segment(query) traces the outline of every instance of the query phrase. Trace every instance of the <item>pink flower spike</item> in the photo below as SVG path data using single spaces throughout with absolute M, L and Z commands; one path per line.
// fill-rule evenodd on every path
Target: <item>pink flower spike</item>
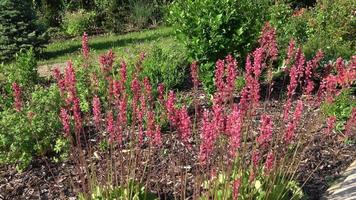
M 101 105 L 100 100 L 96 95 L 93 99 L 92 106 L 93 104 L 93 116 L 94 114 L 93 118 L 95 123 L 95 125 L 98 130 L 100 126 L 101 114 Z
M 262 115 L 260 128 L 260 134 L 256 139 L 257 144 L 263 148 L 266 148 L 272 139 L 273 123 L 270 116 L 266 115 Z
M 326 135 L 330 136 L 332 132 L 335 127 L 337 119 L 336 116 L 330 116 L 327 120 L 327 128 L 325 132 Z
M 195 61 L 191 64 L 190 69 L 191 67 L 191 75 L 194 87 L 194 88 L 198 88 L 199 83 L 198 74 L 198 66 L 196 61 Z
M 273 167 L 275 159 L 274 153 L 272 152 L 270 152 L 267 156 L 267 157 L 264 168 L 266 174 L 269 174 Z
M 65 108 L 61 108 L 60 115 L 61 122 L 63 127 L 64 132 L 64 136 L 67 137 L 70 135 L 70 116 L 68 114 L 66 109 Z
M 85 32 L 84 31 L 82 38 L 82 52 L 83 56 L 87 61 L 89 57 L 90 48 L 89 50 L 88 38 L 88 34 Z
M 16 111 L 19 112 L 21 111 L 22 107 L 21 92 L 22 94 L 20 85 L 18 85 L 16 82 L 12 83 L 12 87 L 14 100 L 14 106 Z
M 109 134 L 110 138 L 109 140 L 111 144 L 112 143 L 115 141 L 115 135 L 114 120 L 113 114 L 114 113 L 110 112 L 107 114 L 106 121 L 107 125 L 106 129 Z
M 178 123 L 178 129 L 180 133 L 181 138 L 184 144 L 190 147 L 189 142 L 189 141 L 191 137 L 191 121 L 187 111 L 187 109 L 188 108 L 184 107 L 179 110 L 178 111 L 179 118 Z
M 239 191 L 241 183 L 241 180 L 240 179 L 236 179 L 235 181 L 234 179 L 233 186 L 233 200 L 238 200 L 239 195 Z
M 355 106 L 352 110 L 352 112 L 350 117 L 347 121 L 345 127 L 345 135 L 349 137 L 355 135 L 356 131 L 355 129 L 356 127 L 356 108 Z
M 154 136 L 154 145 L 156 145 L 158 147 L 162 145 L 161 130 L 160 126 L 158 125 L 156 125 L 156 128 Z
M 229 151 L 230 155 L 234 158 L 236 157 L 236 153 L 239 148 L 240 148 L 241 144 L 241 139 L 242 119 L 242 114 L 240 110 L 236 104 L 233 105 L 233 110 L 227 118 L 227 125 L 226 130 L 229 137 L 230 137 L 229 142 Z

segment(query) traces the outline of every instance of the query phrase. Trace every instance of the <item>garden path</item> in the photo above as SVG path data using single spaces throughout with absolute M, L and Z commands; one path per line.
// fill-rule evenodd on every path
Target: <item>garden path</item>
M 338 180 L 339 181 L 327 190 L 327 191 L 324 199 L 329 200 L 356 200 L 356 159 L 346 170 L 342 175 L 342 177 Z

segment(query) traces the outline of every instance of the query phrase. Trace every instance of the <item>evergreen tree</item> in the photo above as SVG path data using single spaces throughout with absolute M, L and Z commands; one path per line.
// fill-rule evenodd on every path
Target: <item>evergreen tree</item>
M 36 52 L 47 42 L 47 38 L 43 29 L 36 22 L 36 17 L 32 7 L 32 0 L 0 0 L 0 62 L 8 61 L 13 58 L 16 53 L 21 49 L 28 49 L 32 46 Z

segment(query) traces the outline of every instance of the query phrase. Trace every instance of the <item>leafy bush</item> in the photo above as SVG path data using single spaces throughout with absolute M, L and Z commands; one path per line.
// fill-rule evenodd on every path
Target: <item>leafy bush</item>
M 186 67 L 188 64 L 187 58 L 185 54 L 181 52 L 182 48 L 181 46 L 170 45 L 170 46 L 166 48 L 162 48 L 157 46 L 153 47 L 146 57 L 143 63 L 143 67 L 141 75 L 142 81 L 145 76 L 149 78 L 153 86 L 153 88 L 157 88 L 159 83 L 163 83 L 167 89 L 172 89 L 176 87 L 181 86 L 183 82 L 187 76 L 187 72 Z
M 89 12 L 82 10 L 77 10 L 79 11 L 71 12 L 66 12 L 63 21 L 63 26 L 66 33 L 72 36 L 78 36 L 82 34 L 84 32 L 90 32 L 91 28 L 94 23 L 95 12 Z
M 47 41 L 49 39 L 46 37 L 45 30 L 37 24 L 36 18 L 32 6 L 32 0 L 1 0 L 0 4 L 0 62 L 8 61 L 12 59 L 14 55 L 22 49 L 28 49 L 32 47 L 34 48 L 35 52 L 39 51 Z
M 303 45 L 303 50 L 307 57 L 307 58 L 311 58 L 314 52 L 318 51 L 320 48 L 325 54 L 325 58 L 328 60 L 334 60 L 339 57 L 351 57 L 355 52 L 355 37 L 356 33 L 354 28 L 355 26 L 354 11 L 355 9 L 354 2 L 350 0 L 338 0 L 334 1 L 330 0 L 322 0 L 317 2 L 316 6 L 308 9 L 303 8 L 299 10 L 294 11 L 289 4 L 280 3 L 270 7 L 270 22 L 277 28 L 281 49 L 285 49 L 290 39 L 294 39 L 298 42 Z
M 29 50 L 22 50 L 18 53 L 16 54 L 15 58 L 15 62 L 10 64 L 4 64 L 1 68 L 0 72 L 4 74 L 6 78 L 6 80 L 8 87 L 7 89 L 9 90 L 12 83 L 15 82 L 25 87 L 29 87 L 34 86 L 38 78 L 37 69 L 37 62 L 32 48 Z
M 326 117 L 336 116 L 337 122 L 335 127 L 338 132 L 342 132 L 345 128 L 345 124 L 348 119 L 350 118 L 352 111 L 353 108 L 356 107 L 356 101 L 352 95 L 355 91 L 355 88 L 351 89 L 344 89 L 335 99 L 332 103 L 330 103 L 324 102 L 322 106 L 322 110 Z
M 356 24 L 355 15 L 355 2 L 351 0 L 322 0 L 317 3 L 315 8 L 306 13 L 308 29 L 308 41 L 303 45 L 305 50 L 306 55 L 310 57 L 312 53 L 320 49 L 324 51 L 327 59 L 335 59 L 338 57 L 343 57 L 350 58 L 355 52 L 356 44 L 355 40 L 356 32 L 355 28 Z
M 153 4 L 152 3 L 145 0 L 130 0 L 130 11 L 131 9 L 130 21 L 138 28 L 146 27 L 149 22 L 149 20 L 152 20 L 154 9 L 155 9 Z
M 61 127 L 58 115 L 60 105 L 61 105 L 59 92 L 57 86 L 52 86 L 48 88 L 37 87 L 31 95 L 31 98 L 23 108 L 22 111 L 18 112 L 11 108 L 2 111 L 0 115 L 0 163 L 16 163 L 19 170 L 26 168 L 33 156 L 38 155 L 45 155 L 53 151 L 55 143 L 60 136 L 60 131 Z
M 122 32 L 124 24 L 127 19 L 128 12 L 124 12 L 128 9 L 124 7 L 124 6 L 121 1 L 117 0 L 94 0 L 96 15 L 96 20 L 95 20 L 99 27 L 102 27 L 105 31 L 114 32 Z
M 211 87 L 214 68 L 213 63 L 218 59 L 224 58 L 227 54 L 231 53 L 241 61 L 242 59 L 255 45 L 261 29 L 266 19 L 268 8 L 270 1 L 266 0 L 262 0 L 254 2 L 250 1 L 230 0 L 209 0 L 187 1 L 180 0 L 173 2 L 170 8 L 170 13 L 168 17 L 168 22 L 175 26 L 177 34 L 186 46 L 191 58 L 198 60 L 204 65 L 200 66 L 202 82 L 207 89 Z

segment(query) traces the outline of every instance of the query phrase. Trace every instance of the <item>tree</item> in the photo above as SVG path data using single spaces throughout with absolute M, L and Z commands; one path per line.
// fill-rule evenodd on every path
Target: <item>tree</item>
M 17 52 L 21 49 L 28 49 L 32 47 L 37 52 L 41 49 L 48 39 L 43 28 L 37 24 L 36 17 L 32 7 L 32 0 L 0 0 L 0 62 L 8 61 L 12 59 Z

